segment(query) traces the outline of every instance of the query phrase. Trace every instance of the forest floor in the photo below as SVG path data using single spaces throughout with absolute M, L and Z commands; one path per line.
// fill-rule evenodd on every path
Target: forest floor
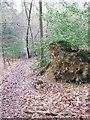
M 2 68 L 2 64 L 0 70 L 0 86 L 1 84 L 0 91 L 1 97 L 0 101 L 0 106 L 2 105 L 1 109 L 0 110 L 0 117 L 5 118 L 13 118 L 17 117 L 22 118 L 48 118 L 46 119 L 53 118 L 75 118 L 88 117 L 88 115 L 90 111 L 90 106 L 88 102 L 88 101 L 90 98 L 88 98 L 89 92 L 89 85 L 87 84 L 78 85 L 67 83 L 61 82 L 63 83 L 58 83 L 50 81 L 49 82 L 46 75 L 41 76 L 37 76 L 38 71 L 35 69 L 36 59 L 34 58 L 32 58 L 28 60 L 26 59 L 19 59 L 14 62 L 9 66 L 5 69 Z M 36 84 L 36 81 L 40 81 L 40 80 L 44 82 L 40 84 Z

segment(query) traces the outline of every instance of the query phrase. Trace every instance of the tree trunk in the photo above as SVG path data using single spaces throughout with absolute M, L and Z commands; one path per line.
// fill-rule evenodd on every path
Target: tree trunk
M 27 28 L 26 39 L 26 47 L 28 58 L 32 58 L 31 57 L 29 50 L 28 38 L 29 34 L 29 27 Z
M 88 4 L 88 41 L 89 51 L 90 49 L 90 1 Z
M 31 58 L 30 51 L 29 51 L 29 44 L 28 43 L 29 40 L 28 39 L 29 38 L 29 29 L 31 33 L 30 18 L 31 18 L 31 11 L 32 11 L 32 2 L 33 0 L 31 1 L 31 3 L 30 2 L 29 13 L 27 12 L 27 7 L 26 6 L 25 0 L 24 1 L 25 12 L 26 12 L 27 21 L 28 21 L 27 32 L 26 32 L 26 49 L 27 49 L 27 55 L 28 55 L 28 58 Z M 32 34 L 31 34 L 32 35 Z M 31 37 L 32 37 L 32 36 Z
M 39 0 L 39 11 L 40 15 L 39 19 L 40 23 L 40 34 L 41 42 L 40 40 L 41 48 L 41 52 L 40 50 L 41 54 L 40 53 L 41 57 L 41 67 L 43 67 L 43 63 L 44 63 L 43 59 L 44 55 L 44 51 L 42 45 L 43 47 L 43 39 L 42 41 L 43 35 L 43 28 L 42 15 L 42 0 Z
M 3 42 L 4 38 L 4 34 L 6 27 L 6 19 L 4 22 L 4 25 L 2 25 L 2 30 L 3 28 L 2 33 L 2 51 L 3 63 L 5 69 L 6 66 L 5 57 L 4 44 L 4 40 Z

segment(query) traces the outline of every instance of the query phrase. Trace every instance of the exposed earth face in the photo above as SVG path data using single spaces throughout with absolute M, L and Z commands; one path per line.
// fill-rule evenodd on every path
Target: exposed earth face
M 49 74 L 53 74 L 52 75 L 56 81 L 63 81 L 72 82 L 85 83 L 90 82 L 90 62 L 89 60 L 90 52 L 82 50 L 77 49 L 79 48 L 74 48 L 72 49 L 70 45 L 68 45 L 66 41 L 65 43 L 59 43 L 53 44 L 49 46 L 50 54 L 52 57 L 53 55 L 52 59 L 49 69 L 48 68 L 47 73 L 49 78 Z M 62 46 L 60 46 L 60 44 L 65 44 Z M 63 50 L 60 48 L 63 47 Z M 65 51 L 64 49 L 65 46 Z M 51 79 L 51 76 L 50 77 Z

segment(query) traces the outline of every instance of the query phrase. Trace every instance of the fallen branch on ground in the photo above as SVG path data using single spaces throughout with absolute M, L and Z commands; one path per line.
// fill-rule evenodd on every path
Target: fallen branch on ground
M 25 113 L 30 114 L 34 114 L 35 113 L 43 115 L 44 114 L 46 115 L 57 116 L 60 114 L 51 112 L 42 111 L 25 111 Z
M 69 112 L 60 112 L 58 113 L 45 111 L 23 111 L 27 114 L 35 114 L 35 113 L 43 115 L 44 113 L 44 115 L 48 115 L 49 117 L 49 115 L 54 116 L 59 116 L 60 115 L 67 116 L 69 116 L 67 115 L 72 116 L 72 114 Z M 75 115 L 73 113 L 74 117 Z

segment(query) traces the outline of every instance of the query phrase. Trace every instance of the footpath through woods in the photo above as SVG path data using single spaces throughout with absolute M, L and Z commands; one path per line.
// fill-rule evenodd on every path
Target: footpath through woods
M 1 113 L 2 118 L 15 118 L 13 117 L 26 118 L 28 117 L 33 118 L 62 118 L 71 117 L 69 118 L 76 117 L 85 117 L 87 116 L 90 109 L 88 105 L 88 103 L 89 85 L 87 84 L 77 85 L 65 83 L 57 83 L 49 81 L 48 80 L 46 76 L 37 76 L 35 75 L 39 72 L 34 68 L 33 64 L 34 66 L 36 62 L 35 58 L 31 58 L 30 60 L 24 59 L 20 59 L 16 61 L 10 66 L 5 70 L 2 70 L 2 74 L 0 71 L 0 81 L 1 89 L 1 95 L 2 101 L 1 99 L 2 106 L 0 111 Z

